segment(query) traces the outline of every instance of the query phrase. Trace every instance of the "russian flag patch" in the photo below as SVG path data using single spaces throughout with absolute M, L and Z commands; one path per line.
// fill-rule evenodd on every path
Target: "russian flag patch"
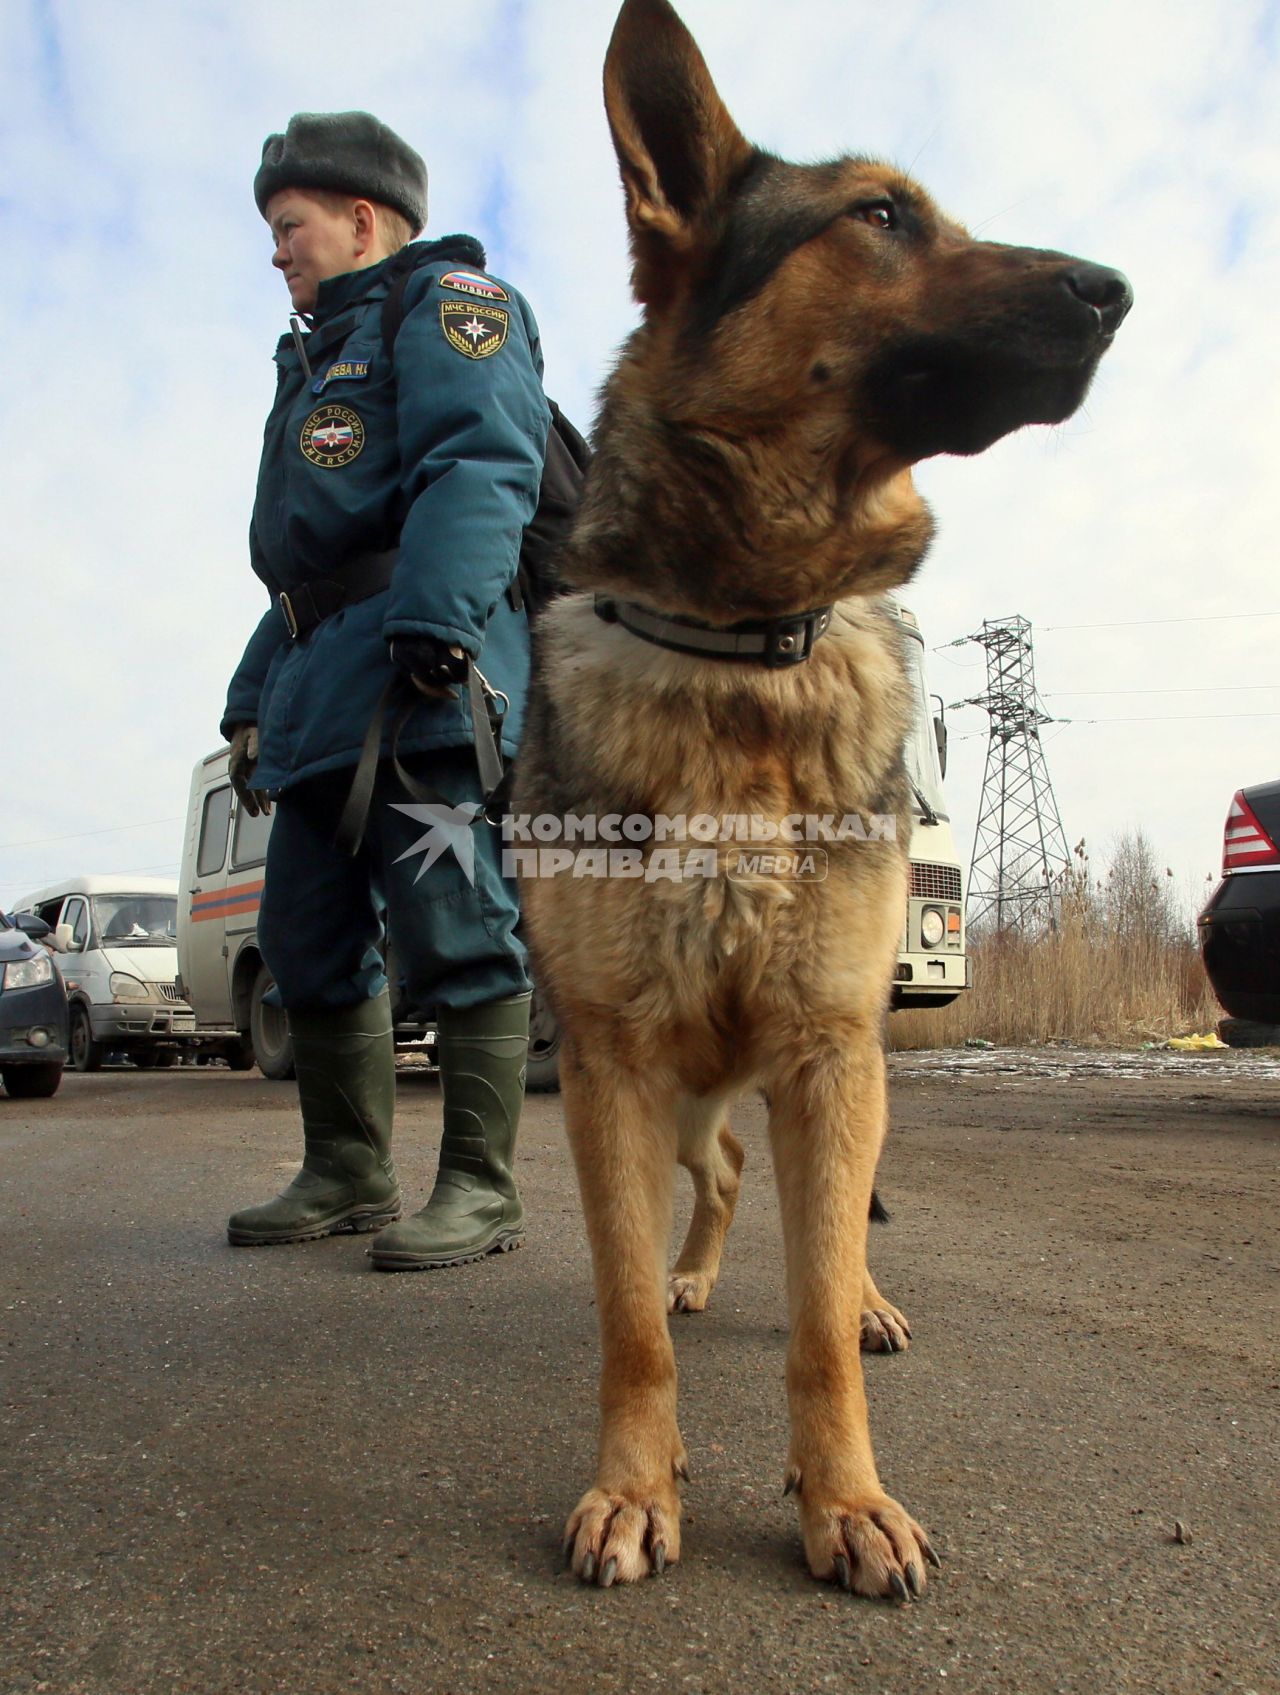
M 495 301 L 508 301 L 509 294 L 497 283 L 482 275 L 463 271 L 453 271 L 440 278 L 441 285 L 464 293 Z

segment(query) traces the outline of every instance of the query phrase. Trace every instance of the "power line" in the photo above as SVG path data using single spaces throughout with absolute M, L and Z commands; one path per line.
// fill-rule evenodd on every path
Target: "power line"
M 1280 616 L 1280 611 L 1262 611 L 1231 614 L 1209 614 L 1172 618 L 1160 618 L 1068 624 L 1052 626 L 1040 626 L 1044 631 L 1083 630 L 1107 628 L 1139 627 L 1209 621 L 1251 620 Z M 963 646 L 970 640 L 970 636 L 964 636 L 931 648 L 933 653 L 944 653 L 946 649 Z
M 1043 630 L 1066 630 L 1145 626 L 1207 621 L 1221 621 L 1245 619 L 1252 620 L 1280 616 L 1280 611 L 1246 612 L 1234 614 L 1196 615 L 1187 617 L 1146 619 L 1073 624 L 1054 626 L 1042 626 Z M 956 643 L 945 645 L 960 645 Z
M 110 827 L 51 838 L 40 838 L 0 845 L 0 851 L 5 851 L 39 845 L 46 845 L 110 833 L 118 833 L 184 821 L 184 814 L 169 818 L 141 823 Z
M 158 872 L 176 871 L 178 867 L 175 861 L 171 859 L 144 867 L 135 867 L 111 871 L 103 874 L 118 877 Z M 0 880 L 0 888 L 26 887 L 36 879 L 31 878 L 15 879 Z M 64 880 L 55 877 L 49 880 L 55 883 Z
M 1081 691 L 1041 691 L 1044 698 L 1058 698 L 1112 695 L 1229 692 L 1251 692 L 1255 690 L 1280 688 L 1280 684 L 1254 684 L 1250 685 L 1222 685 L 1166 688 L 1104 689 Z
M 1200 723 L 1234 719 L 1247 719 L 1280 717 L 1280 711 L 1262 711 L 1251 713 L 1201 713 L 1158 715 L 1141 715 L 1092 718 L 1056 716 L 1041 720 L 1062 725 L 1098 725 L 1143 722 L 1165 723 L 1172 722 L 1191 722 Z M 967 706 L 984 704 L 980 699 L 953 702 L 946 707 L 946 711 L 955 711 Z M 956 734 L 955 740 L 966 740 L 982 731 Z
M 1177 715 L 1157 715 L 1105 718 L 1059 718 L 1056 722 L 1080 725 L 1114 724 L 1140 722 L 1204 722 L 1231 719 L 1280 717 L 1280 711 L 1251 713 L 1227 713 L 1207 714 L 1197 713 Z

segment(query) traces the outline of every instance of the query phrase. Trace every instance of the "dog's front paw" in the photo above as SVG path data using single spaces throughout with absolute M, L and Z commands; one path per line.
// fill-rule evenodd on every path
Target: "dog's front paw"
M 893 1353 L 906 1351 L 910 1345 L 911 1332 L 906 1316 L 879 1296 L 876 1305 L 862 1308 L 860 1316 L 860 1347 L 863 1352 Z
M 926 1565 L 941 1565 L 923 1530 L 895 1500 L 882 1493 L 856 1501 L 816 1501 L 806 1496 L 802 1479 L 793 1474 L 789 1487 L 800 1491 L 799 1513 L 809 1569 L 816 1578 L 837 1583 L 843 1590 L 874 1598 L 890 1597 L 904 1602 L 923 1593 L 926 1583 Z
M 704 1273 L 674 1271 L 669 1275 L 667 1293 L 667 1312 L 700 1312 L 706 1309 L 714 1283 L 714 1278 Z
M 678 1559 L 680 1550 L 680 1502 L 674 1483 L 668 1491 L 607 1491 L 594 1487 L 584 1495 L 565 1527 L 565 1558 L 582 1582 L 606 1588 L 617 1582 L 632 1582 L 659 1573 Z

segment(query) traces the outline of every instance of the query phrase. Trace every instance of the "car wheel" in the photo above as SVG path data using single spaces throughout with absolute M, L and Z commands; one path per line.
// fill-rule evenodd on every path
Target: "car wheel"
M 105 1058 L 103 1045 L 94 1039 L 88 1009 L 80 1002 L 71 1008 L 69 1045 L 71 1060 L 75 1070 L 82 1073 L 99 1071 Z
M 264 997 L 273 986 L 273 978 L 264 964 L 255 979 L 250 1001 L 250 1037 L 255 1061 L 263 1075 L 270 1080 L 286 1080 L 294 1075 L 293 1051 L 286 1014 L 283 1009 L 265 1002 Z
M 55 1094 L 61 1082 L 63 1067 L 61 1063 L 52 1063 L 8 1067 L 0 1071 L 0 1076 L 10 1096 L 15 1099 L 48 1098 Z
M 526 1091 L 532 1093 L 553 1092 L 559 1089 L 559 1058 L 561 1035 L 558 1023 L 545 999 L 535 986 L 531 1002 L 529 1043 L 526 1074 Z
M 1219 1038 L 1230 1047 L 1241 1048 L 1252 1048 L 1280 1046 L 1280 1026 L 1259 1021 L 1227 1017 L 1220 1021 L 1218 1027 Z

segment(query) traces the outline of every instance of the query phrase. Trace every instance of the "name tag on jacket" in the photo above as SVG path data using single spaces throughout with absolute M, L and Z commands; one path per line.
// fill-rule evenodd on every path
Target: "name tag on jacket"
M 338 361 L 330 365 L 323 375 L 317 378 L 312 385 L 312 393 L 321 394 L 330 382 L 345 380 L 366 380 L 370 370 L 370 363 L 367 359 L 357 361 Z

